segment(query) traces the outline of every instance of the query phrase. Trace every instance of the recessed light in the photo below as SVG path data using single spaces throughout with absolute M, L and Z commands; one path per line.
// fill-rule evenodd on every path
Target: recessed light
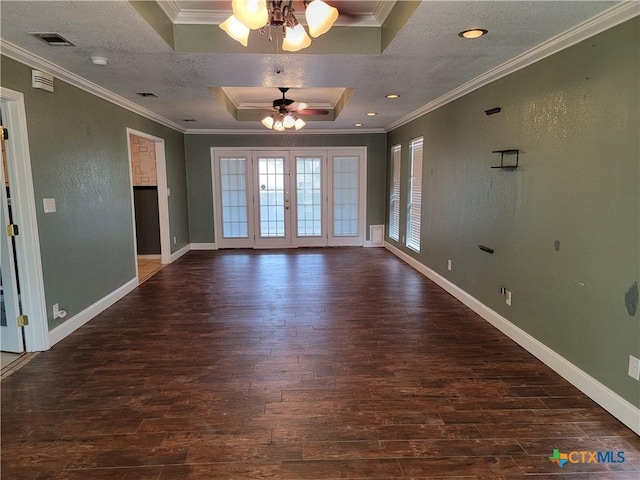
M 385 95 L 385 98 L 390 99 L 396 99 L 400 97 L 400 95 L 398 94 L 389 94 Z
M 149 92 L 137 92 L 137 95 L 139 95 L 143 97 L 156 97 L 158 96 L 153 93 Z
M 93 64 L 102 66 L 106 66 L 108 62 L 108 60 L 106 57 L 94 56 L 90 58 Z
M 459 33 L 458 36 L 468 39 L 473 39 L 478 38 L 488 33 L 488 31 L 484 29 L 469 29 L 471 30 L 466 30 Z
M 377 112 L 367 112 L 366 115 L 370 117 L 376 116 L 377 114 Z
M 354 123 L 354 127 L 361 127 L 364 125 L 361 123 Z

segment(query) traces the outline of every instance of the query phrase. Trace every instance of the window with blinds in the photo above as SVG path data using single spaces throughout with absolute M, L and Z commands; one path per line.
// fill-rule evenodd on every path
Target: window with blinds
M 410 163 L 410 173 L 408 199 L 406 246 L 415 251 L 420 252 L 421 199 L 422 193 L 422 174 L 423 152 L 423 137 L 412 139 L 409 145 Z
M 398 143 L 391 148 L 391 158 L 392 180 L 389 199 L 389 237 L 395 241 L 399 241 L 400 211 L 400 182 L 401 160 L 401 147 Z

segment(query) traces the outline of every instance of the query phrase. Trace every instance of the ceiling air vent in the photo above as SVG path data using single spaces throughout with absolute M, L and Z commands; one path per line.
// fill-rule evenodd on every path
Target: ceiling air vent
M 43 41 L 49 45 L 54 46 L 74 46 L 74 44 L 66 39 L 58 33 L 29 33 L 33 36 Z

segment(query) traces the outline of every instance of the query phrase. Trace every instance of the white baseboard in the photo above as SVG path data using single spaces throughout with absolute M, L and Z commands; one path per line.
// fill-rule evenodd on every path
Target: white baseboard
M 49 344 L 52 346 L 60 341 L 121 299 L 133 290 L 138 286 L 138 279 L 134 278 L 123 285 L 84 310 L 80 312 L 49 332 Z
M 510 322 L 450 281 L 391 244 L 385 241 L 385 248 L 424 275 L 482 317 L 503 333 L 513 340 L 576 387 L 640 436 L 640 409 L 629 402 L 538 340 Z
M 217 250 L 218 248 L 216 243 L 191 243 L 191 250 Z
M 192 245 L 188 244 L 187 245 L 175 252 L 171 254 L 170 259 L 171 263 L 175 261 L 187 253 L 191 250 L 191 246 Z

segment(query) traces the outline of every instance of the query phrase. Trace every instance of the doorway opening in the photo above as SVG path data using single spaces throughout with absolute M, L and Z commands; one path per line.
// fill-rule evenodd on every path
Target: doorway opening
M 166 176 L 165 146 L 163 139 L 130 129 L 127 130 L 132 198 L 132 214 L 134 225 L 136 268 L 136 273 L 139 283 L 142 283 L 170 262 L 169 220 L 168 211 L 168 199 L 169 191 L 167 187 Z

